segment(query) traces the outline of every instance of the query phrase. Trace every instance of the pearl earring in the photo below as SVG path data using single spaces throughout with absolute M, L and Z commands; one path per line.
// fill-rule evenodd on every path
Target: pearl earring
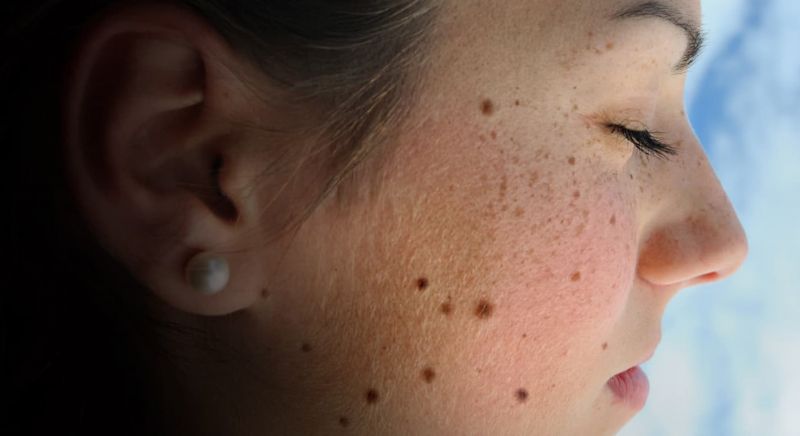
M 188 263 L 186 269 L 186 280 L 194 289 L 201 293 L 209 295 L 219 293 L 227 286 L 230 275 L 229 266 L 225 257 L 205 252 L 201 252 L 194 256 Z

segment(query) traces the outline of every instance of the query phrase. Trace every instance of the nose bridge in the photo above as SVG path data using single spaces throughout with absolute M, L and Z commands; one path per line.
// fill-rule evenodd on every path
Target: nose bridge
M 665 213 L 656 215 L 648 233 L 643 237 L 639 254 L 638 273 L 644 279 L 656 285 L 684 287 L 721 279 L 733 273 L 746 258 L 747 242 L 743 228 L 724 190 L 697 143 L 700 159 L 697 165 L 687 165 L 677 177 L 684 181 L 683 189 L 669 191 L 668 201 L 664 203 Z

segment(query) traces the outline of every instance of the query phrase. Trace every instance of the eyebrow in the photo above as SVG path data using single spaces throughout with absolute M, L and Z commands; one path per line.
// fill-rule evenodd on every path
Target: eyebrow
M 643 18 L 657 18 L 665 20 L 679 27 L 686 33 L 688 40 L 687 47 L 680 61 L 674 66 L 673 71 L 676 74 L 681 74 L 686 72 L 697 59 L 704 45 L 704 34 L 698 25 L 688 20 L 677 10 L 673 7 L 660 1 L 646 1 L 626 8 L 613 15 L 612 19 Z

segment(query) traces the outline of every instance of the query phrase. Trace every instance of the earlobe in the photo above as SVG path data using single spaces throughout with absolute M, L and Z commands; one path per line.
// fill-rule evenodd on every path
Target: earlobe
M 218 247 L 240 239 L 239 208 L 250 206 L 241 204 L 232 189 L 221 185 L 220 175 L 223 171 L 229 184 L 236 176 L 225 157 L 233 142 L 226 112 L 232 109 L 216 103 L 208 105 L 209 93 L 233 93 L 213 70 L 220 60 L 213 57 L 231 55 L 218 35 L 192 12 L 165 5 L 127 7 L 111 12 L 90 27 L 76 51 L 69 77 L 65 84 L 63 120 L 64 150 L 68 179 L 84 218 L 107 250 L 122 262 L 163 300 L 180 310 L 205 315 L 220 315 L 243 309 L 256 300 L 260 286 L 233 281 L 220 293 L 198 296 L 186 278 L 187 261 L 199 251 L 219 252 Z M 226 257 L 232 271 L 236 269 L 236 258 Z

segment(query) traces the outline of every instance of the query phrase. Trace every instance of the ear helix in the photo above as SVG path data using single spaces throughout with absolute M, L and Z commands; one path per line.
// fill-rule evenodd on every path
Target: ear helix
M 211 295 L 216 294 L 224 290 L 228 283 L 230 276 L 230 271 L 227 259 L 223 256 L 207 252 L 200 252 L 189 260 L 186 266 L 185 274 L 185 278 L 192 288 L 198 292 L 207 295 Z

